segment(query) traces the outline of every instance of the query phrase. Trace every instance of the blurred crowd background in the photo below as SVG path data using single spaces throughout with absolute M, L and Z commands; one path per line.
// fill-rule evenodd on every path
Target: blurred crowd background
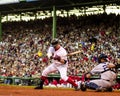
M 98 57 L 101 53 L 105 53 L 108 57 L 109 62 L 115 63 L 120 63 L 120 15 L 110 14 L 109 15 L 104 13 L 105 14 L 90 15 L 78 16 L 72 15 L 68 17 L 57 17 L 57 38 L 61 40 L 60 41 L 61 45 L 68 51 L 68 53 L 80 50 L 83 52 L 72 56 L 68 57 L 69 61 L 68 71 L 68 75 L 75 75 L 82 74 L 89 71 L 95 66 L 98 64 L 97 59 L 98 61 Z M 3 34 L 2 35 L 2 40 L 0 43 L 0 76 L 17 77 L 40 77 L 43 69 L 50 64 L 51 61 L 47 58 L 46 54 L 47 50 L 51 43 L 52 37 L 52 17 L 50 18 L 41 19 L 26 21 L 18 21 L 4 22 L 2 25 Z M 60 74 L 57 72 L 55 73 L 51 73 L 54 74 Z

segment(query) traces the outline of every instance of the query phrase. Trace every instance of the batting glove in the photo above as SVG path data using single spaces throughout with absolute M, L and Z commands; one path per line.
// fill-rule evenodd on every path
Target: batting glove
M 52 59 L 60 61 L 61 59 L 61 57 L 57 55 Z

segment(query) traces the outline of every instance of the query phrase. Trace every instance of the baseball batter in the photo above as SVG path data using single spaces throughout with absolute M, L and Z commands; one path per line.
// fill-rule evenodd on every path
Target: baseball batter
M 91 79 L 88 83 L 88 81 L 84 83 L 82 83 L 81 88 L 82 91 L 85 91 L 86 89 L 87 88 L 92 89 L 98 91 L 112 91 L 112 87 L 115 83 L 116 77 L 117 75 L 115 70 L 113 70 L 117 67 L 118 67 L 120 66 L 107 62 L 107 56 L 105 54 L 101 54 L 98 59 L 98 63 L 100 63 L 95 67 L 88 73 L 85 74 L 85 79 L 91 78 L 89 77 L 91 76 L 97 74 L 95 73 L 100 74 L 100 79 L 92 80 Z
M 73 81 L 75 80 L 73 80 L 69 77 L 67 75 L 67 69 L 68 65 L 67 54 L 66 50 L 59 44 L 59 40 L 55 39 L 52 41 L 52 45 L 48 50 L 48 51 L 47 55 L 49 59 L 52 59 L 52 65 L 51 63 L 48 67 L 43 70 L 41 78 L 40 78 L 41 80 L 40 84 L 34 89 L 43 89 L 43 85 L 45 80 L 46 79 L 48 74 L 55 71 L 59 71 L 61 78 L 62 79 L 65 81 L 66 81 L 71 84 L 75 87 L 75 90 L 79 90 L 79 86 Z

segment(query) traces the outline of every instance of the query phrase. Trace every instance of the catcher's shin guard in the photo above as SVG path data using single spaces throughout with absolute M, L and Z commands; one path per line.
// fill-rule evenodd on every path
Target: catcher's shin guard
M 95 90 L 99 88 L 100 87 L 96 84 L 92 82 L 86 82 L 85 85 L 87 88 Z

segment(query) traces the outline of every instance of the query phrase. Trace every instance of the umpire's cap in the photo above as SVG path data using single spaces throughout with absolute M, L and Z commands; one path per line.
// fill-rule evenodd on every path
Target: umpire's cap
M 53 46 L 57 46 L 55 45 L 59 44 L 59 40 L 55 38 L 54 38 L 51 43 L 52 45 Z
M 101 63 L 101 59 L 104 59 L 106 62 L 108 57 L 106 56 L 108 55 L 102 54 L 100 54 L 98 58 L 98 62 Z

